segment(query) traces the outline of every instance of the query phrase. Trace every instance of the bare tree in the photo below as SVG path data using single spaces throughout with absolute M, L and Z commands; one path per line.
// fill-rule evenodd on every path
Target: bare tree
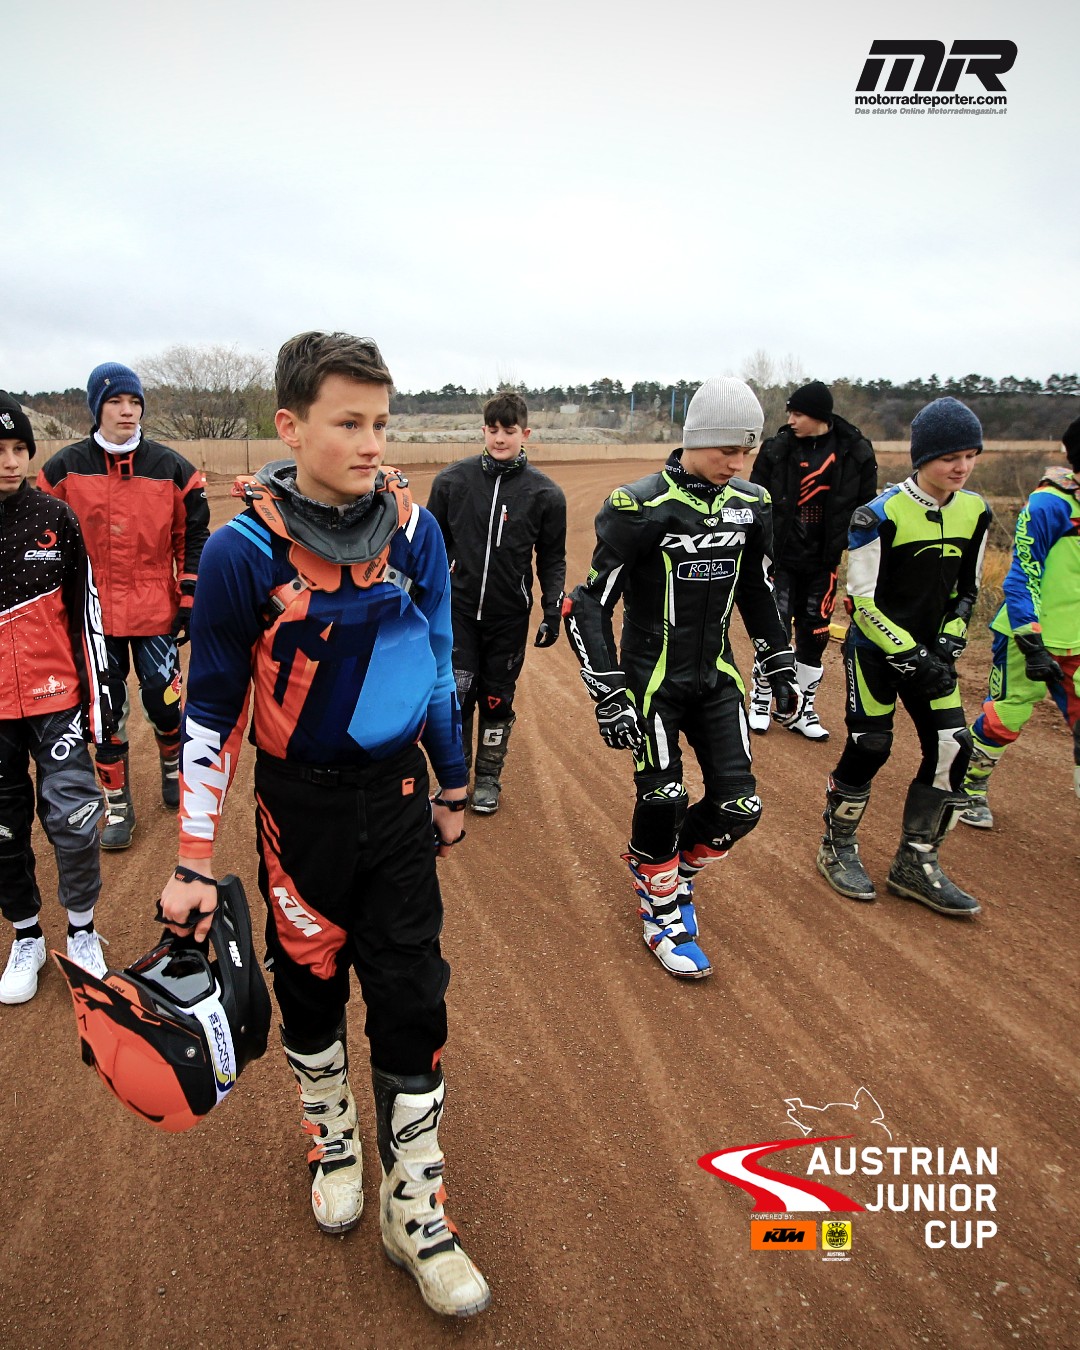
M 758 348 L 743 363 L 742 377 L 750 384 L 761 403 L 765 416 L 765 436 L 772 435 L 785 419 L 785 407 L 786 399 L 793 389 L 806 382 L 806 375 L 800 358 L 790 352 L 778 360 L 764 349 Z
M 156 356 L 141 361 L 139 369 L 145 387 L 154 394 L 148 401 L 146 422 L 152 433 L 173 439 L 235 439 L 263 433 L 273 409 L 269 362 L 265 357 L 245 352 L 234 346 L 195 346 L 177 345 Z

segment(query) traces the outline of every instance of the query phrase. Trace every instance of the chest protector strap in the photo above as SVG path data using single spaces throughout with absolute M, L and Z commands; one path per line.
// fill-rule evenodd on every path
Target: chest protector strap
M 348 570 L 354 583 L 363 590 L 383 582 L 394 585 L 411 597 L 415 584 L 414 580 L 389 564 L 390 546 L 397 532 L 409 522 L 413 508 L 413 499 L 406 480 L 396 469 L 385 468 L 383 480 L 375 492 L 390 492 L 397 509 L 397 524 L 388 533 L 384 544 L 372 558 L 352 563 L 338 563 L 322 557 L 296 541 L 290 534 L 280 507 L 280 500 L 268 484 L 252 476 L 241 475 L 235 481 L 230 495 L 243 499 L 273 533 L 289 541 L 288 557 L 297 574 L 292 580 L 276 588 L 271 594 L 263 613 L 268 627 L 277 622 L 288 607 L 309 590 L 334 592 L 340 588 L 343 573 Z

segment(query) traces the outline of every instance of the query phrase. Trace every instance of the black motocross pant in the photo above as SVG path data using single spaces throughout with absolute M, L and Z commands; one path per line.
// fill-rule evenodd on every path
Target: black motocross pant
M 452 661 L 463 723 L 478 709 L 482 721 L 507 721 L 513 716 L 513 701 L 517 682 L 525 660 L 530 614 L 525 612 L 476 620 L 474 611 L 464 611 L 461 606 L 454 606 L 452 612 L 454 641 Z
M 443 919 L 425 757 L 414 744 L 391 759 L 360 768 L 312 769 L 258 753 L 255 769 L 260 888 L 268 908 L 265 942 L 273 963 L 274 990 L 288 1044 L 313 1052 L 334 1042 L 350 992 L 349 966 L 356 972 L 366 1008 L 366 1032 L 375 1066 L 402 1075 L 430 1073 L 448 1034 L 444 996 L 451 973 L 438 944 Z
M 749 734 L 741 691 L 732 679 L 722 675 L 712 690 L 683 691 L 665 682 L 646 699 L 648 672 L 638 671 L 624 658 L 623 665 L 635 697 L 647 743 L 635 765 L 636 799 L 630 845 L 633 852 L 654 861 L 665 861 L 680 850 L 689 851 L 702 844 L 724 850 L 758 823 L 761 809 L 751 768 Z M 703 797 L 691 806 L 683 782 L 680 736 L 684 737 L 694 753 L 703 777 Z
M 144 712 L 154 728 L 158 744 L 163 753 L 174 754 L 179 749 L 181 710 L 181 675 L 177 645 L 172 636 L 166 635 L 151 637 L 106 637 L 105 643 L 108 655 L 110 675 L 126 683 L 133 657 Z M 122 716 L 116 735 L 96 753 L 101 764 L 116 763 L 128 749 L 127 727 L 129 704 L 126 689 Z
M 780 565 L 775 568 L 773 581 L 778 612 L 785 631 L 790 633 L 794 625 L 794 645 L 796 658 L 800 663 L 811 666 L 820 666 L 829 641 L 829 626 L 836 602 L 837 568 L 822 564 L 811 568 L 793 570 Z
M 35 794 L 28 767 L 32 756 L 36 766 L 36 812 L 56 855 L 59 903 L 73 912 L 85 912 L 95 905 L 101 889 L 98 825 L 104 808 L 81 726 L 79 708 L 24 719 L 0 721 L 0 909 L 9 923 L 32 919 L 42 909 L 31 842 Z

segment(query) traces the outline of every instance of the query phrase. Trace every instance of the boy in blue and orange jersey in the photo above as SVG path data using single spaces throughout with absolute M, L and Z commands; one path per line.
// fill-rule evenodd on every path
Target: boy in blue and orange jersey
M 304 1130 L 311 1136 L 312 1206 L 319 1229 L 336 1235 L 356 1226 L 364 1203 L 356 1105 L 349 1085 L 345 1025 L 351 966 L 359 979 L 367 1013 L 382 1181 L 380 1220 L 388 1257 L 413 1275 L 427 1304 L 443 1314 L 468 1315 L 486 1308 L 490 1292 L 444 1216 L 438 1125 L 445 1097 L 440 1058 L 447 1032 L 444 996 L 450 972 L 438 945 L 443 909 L 434 861 L 460 839 L 467 784 L 453 671 L 449 572 L 440 530 L 395 470 L 382 468 L 392 379 L 374 342 L 345 335 L 308 332 L 283 345 L 277 362 L 278 435 L 295 458 L 271 463 L 240 485 L 248 508 L 212 537 L 204 553 L 193 614 L 189 693 L 182 730 L 180 859 L 162 895 L 162 912 L 176 931 L 205 936 L 216 901 L 211 858 L 222 803 L 236 765 L 251 686 L 254 690 L 255 786 L 260 888 L 268 908 L 266 931 L 286 1057 L 300 1087 Z M 432 801 L 420 741 L 441 784 Z
M 1050 466 L 1017 518 L 1013 560 L 1004 582 L 1004 602 L 990 624 L 994 636 L 988 694 L 981 713 L 972 726 L 973 754 L 963 788 L 971 801 L 959 820 L 977 828 L 993 828 L 993 817 L 987 801 L 987 783 L 1007 747 L 1016 740 L 1036 705 L 1049 692 L 1073 733 L 1074 787 L 1080 796 L 1080 417 L 1067 428 L 1061 439 L 1070 467 Z

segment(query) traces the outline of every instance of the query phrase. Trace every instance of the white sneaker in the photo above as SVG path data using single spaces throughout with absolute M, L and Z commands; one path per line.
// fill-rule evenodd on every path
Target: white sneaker
M 101 948 L 102 943 L 109 944 L 95 929 L 77 931 L 74 935 L 69 935 L 67 939 L 67 954 L 69 959 L 99 979 L 104 979 L 108 970 Z
M 45 936 L 14 939 L 5 971 L 0 979 L 0 1003 L 14 1005 L 29 1001 L 36 994 L 38 985 L 38 973 L 46 962 Z

